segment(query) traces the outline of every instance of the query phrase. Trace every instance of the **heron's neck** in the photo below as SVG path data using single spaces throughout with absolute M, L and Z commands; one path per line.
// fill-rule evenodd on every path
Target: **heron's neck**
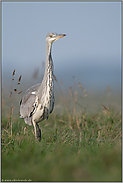
M 46 76 L 44 77 L 48 77 L 50 75 L 52 78 L 53 72 L 53 63 L 51 54 L 52 44 L 48 43 L 46 43 L 46 61 L 45 70 L 45 74 Z

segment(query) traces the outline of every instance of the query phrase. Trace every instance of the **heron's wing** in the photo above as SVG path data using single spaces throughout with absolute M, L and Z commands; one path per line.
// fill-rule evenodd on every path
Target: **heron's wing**
M 41 84 L 40 83 L 33 86 L 28 89 L 23 97 L 20 102 L 20 106 L 23 102 L 23 104 L 26 103 L 27 100 L 29 99 L 30 95 L 33 95 L 37 93 Z M 35 93 L 34 94 L 34 92 L 35 92 Z
M 38 92 L 39 88 L 41 85 L 41 83 L 39 83 L 29 88 L 26 92 L 27 93 L 34 92 Z
M 40 84 L 36 84 L 38 85 L 35 85 L 28 89 L 20 102 L 20 117 L 23 118 L 24 118 L 25 122 L 26 123 L 30 125 L 32 125 L 31 118 L 33 114 L 34 114 L 36 109 L 38 105 L 38 96 L 36 95 L 39 88 Z

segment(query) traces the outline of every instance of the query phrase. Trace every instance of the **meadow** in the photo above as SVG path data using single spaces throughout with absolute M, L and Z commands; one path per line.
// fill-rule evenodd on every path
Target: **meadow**
M 80 105 L 78 111 L 77 106 L 77 91 L 73 91 L 69 87 L 69 95 L 66 99 L 63 95 L 61 99 L 65 105 L 65 106 L 61 113 L 53 112 L 49 117 L 49 119 L 39 123 L 42 133 L 41 143 L 35 140 L 33 127 L 27 126 L 24 122 L 24 120 L 19 118 L 19 114 L 14 106 L 15 98 L 22 92 L 18 89 L 21 79 L 19 76 L 18 81 L 17 88 L 12 89 L 12 85 L 11 83 L 9 111 L 6 116 L 2 112 L 1 127 L 1 181 L 73 181 L 108 181 L 115 182 L 113 181 L 122 182 L 122 128 L 121 111 L 111 106 L 108 108 L 102 104 L 102 109 L 96 113 L 88 113 L 85 108 L 82 110 Z M 79 84 L 80 89 L 83 90 L 83 96 L 87 97 L 86 91 L 82 87 L 80 83 Z M 15 74 L 13 70 L 12 81 L 13 83 Z

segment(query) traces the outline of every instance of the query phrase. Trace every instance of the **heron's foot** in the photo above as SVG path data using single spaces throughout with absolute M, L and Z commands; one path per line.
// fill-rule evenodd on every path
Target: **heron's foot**
M 39 142 L 41 141 L 41 130 L 39 128 L 36 132 L 36 135 Z

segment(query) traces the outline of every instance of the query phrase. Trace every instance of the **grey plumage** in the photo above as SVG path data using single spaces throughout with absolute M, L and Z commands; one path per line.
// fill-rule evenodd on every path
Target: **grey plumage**
M 53 62 L 51 54 L 51 51 L 52 43 L 56 40 L 67 35 L 64 34 L 48 33 L 46 37 L 46 63 L 44 77 L 42 81 L 42 83 L 37 84 L 28 89 L 20 102 L 20 117 L 23 118 L 24 118 L 26 124 L 31 125 L 33 124 L 35 132 L 35 137 L 37 137 L 40 142 L 41 139 L 41 131 L 38 125 L 39 122 L 45 119 L 48 119 L 49 114 L 53 111 L 54 105 L 54 87 L 53 68 Z M 36 125 L 38 129 L 38 131 L 36 131 L 36 130 Z

